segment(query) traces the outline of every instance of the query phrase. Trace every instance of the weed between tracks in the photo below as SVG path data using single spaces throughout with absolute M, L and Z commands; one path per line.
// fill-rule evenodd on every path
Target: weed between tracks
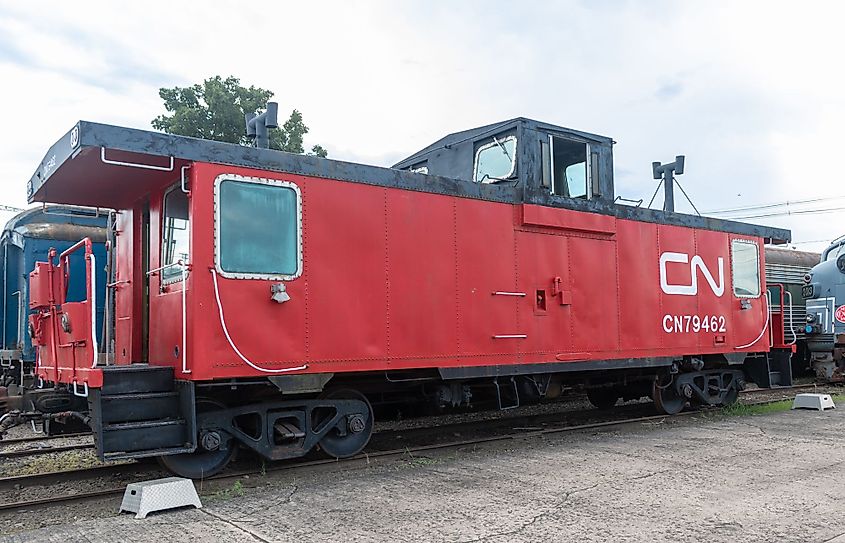
M 793 403 L 793 399 L 786 399 L 770 403 L 756 404 L 749 404 L 737 403 L 719 410 L 720 415 L 729 417 L 736 416 L 747 416 L 776 413 L 791 410 Z M 845 394 L 832 395 L 833 403 L 841 403 L 845 402 Z
M 220 489 L 209 497 L 213 500 L 228 500 L 234 498 L 239 498 L 245 496 L 245 490 L 242 482 L 239 480 L 234 482 L 231 488 Z
M 440 464 L 448 460 L 453 460 L 459 458 L 459 451 L 454 451 L 444 454 L 438 454 L 435 456 L 430 456 L 414 455 L 410 449 L 406 447 L 405 454 L 392 469 L 399 470 L 405 468 L 420 468 Z
M 17 459 L 9 459 L 0 466 L 0 476 L 19 475 L 28 475 L 54 471 L 65 471 L 88 468 L 102 465 L 93 450 L 79 450 L 77 451 L 69 451 Z

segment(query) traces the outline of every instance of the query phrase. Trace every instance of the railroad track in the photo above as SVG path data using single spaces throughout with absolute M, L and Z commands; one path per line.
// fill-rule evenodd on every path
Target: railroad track
M 89 431 L 84 433 L 79 433 L 49 436 L 41 435 L 30 436 L 0 440 L 0 459 L 6 458 L 21 457 L 74 450 L 84 449 L 93 447 L 92 443 L 84 444 L 78 444 L 54 447 L 39 447 L 7 451 L 1 450 L 10 445 L 15 445 L 23 443 L 41 443 L 60 439 L 71 438 L 76 438 L 91 435 Z M 742 395 L 750 395 L 782 392 L 805 389 L 818 388 L 816 384 L 802 384 L 789 387 L 770 389 L 749 389 L 742 391 Z
M 12 445 L 21 443 L 50 441 L 60 439 L 81 437 L 91 435 L 89 431 L 82 433 L 78 433 L 54 435 L 50 436 L 44 435 L 27 436 L 23 437 L 3 439 L 0 443 L 0 446 Z
M 89 449 L 93 447 L 93 443 L 77 443 L 54 446 L 49 444 L 49 442 L 65 439 L 89 436 L 91 433 L 74 433 L 49 436 L 43 435 L 37 435 L 6 439 L 0 441 L 0 461 L 11 458 L 18 458 L 78 450 Z M 36 446 L 23 448 L 14 448 L 14 446 L 29 443 L 37 444 Z
M 395 458 L 412 457 L 418 453 L 456 449 L 473 445 L 616 426 L 638 423 L 644 423 L 700 414 L 707 411 L 697 410 L 684 412 L 673 416 L 660 415 L 630 416 L 613 420 L 605 420 L 581 424 L 546 427 L 516 424 L 548 417 L 537 415 L 442 425 L 406 430 L 387 430 L 374 435 L 373 439 L 390 434 L 401 434 L 405 436 L 416 433 L 422 434 L 436 432 L 443 435 L 459 428 L 471 429 L 474 425 L 485 424 L 492 428 L 511 426 L 510 431 L 491 435 L 433 443 L 388 448 L 380 450 L 371 450 L 351 458 L 340 460 L 332 458 L 313 460 L 299 460 L 267 466 L 262 468 L 232 469 L 207 479 L 206 481 L 224 481 L 240 479 L 247 476 L 328 466 L 368 464 L 375 460 L 387 460 Z M 150 464 L 132 462 L 82 469 L 0 478 L 0 492 L 16 487 L 40 486 L 110 477 L 124 476 L 150 477 L 162 473 Z M 125 489 L 125 482 L 117 486 L 85 492 L 12 502 L 0 503 L 0 511 L 36 508 L 54 504 L 89 500 L 104 497 L 122 495 Z M 651 404 L 634 404 L 618 408 L 614 412 L 618 415 L 620 410 L 634 412 Z M 777 390 L 782 392 L 811 388 L 815 385 L 800 385 Z M 782 401 L 782 397 L 749 403 L 749 405 L 760 405 Z M 772 389 L 747 390 L 747 396 L 765 392 L 771 393 Z M 557 413 L 559 417 L 568 413 Z
M 66 452 L 76 450 L 84 450 L 93 448 L 93 444 L 87 443 L 83 444 L 73 444 L 54 447 L 49 446 L 45 447 L 21 449 L 6 451 L 0 451 L 0 461 L 11 458 L 15 458 L 35 456 L 54 453 Z

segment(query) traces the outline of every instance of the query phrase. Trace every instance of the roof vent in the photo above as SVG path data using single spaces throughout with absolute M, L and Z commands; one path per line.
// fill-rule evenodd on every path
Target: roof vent
M 247 137 L 253 141 L 253 146 L 259 148 L 269 148 L 269 140 L 268 129 L 273 128 L 278 128 L 277 117 L 278 107 L 278 103 L 269 101 L 265 112 L 259 115 L 252 113 L 245 113 L 246 131 Z

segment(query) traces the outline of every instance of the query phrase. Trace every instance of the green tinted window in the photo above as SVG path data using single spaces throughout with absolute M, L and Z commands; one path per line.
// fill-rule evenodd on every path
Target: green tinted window
M 224 272 L 233 273 L 271 275 L 295 275 L 298 270 L 299 245 L 297 191 L 286 186 L 226 180 L 220 183 L 219 202 L 219 251 L 220 267 Z

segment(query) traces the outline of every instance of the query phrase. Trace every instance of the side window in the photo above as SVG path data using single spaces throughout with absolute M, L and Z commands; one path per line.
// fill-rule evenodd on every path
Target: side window
M 570 197 L 577 198 L 586 198 L 588 193 L 587 188 L 586 161 L 567 166 L 564 173 Z
M 476 151 L 475 155 L 473 181 L 485 184 L 493 183 L 510 178 L 514 173 L 516 165 L 516 147 L 517 139 L 514 135 L 504 137 L 493 137 L 493 141 L 481 145 Z
M 265 180 L 245 181 L 230 179 L 219 181 L 217 209 L 217 262 L 222 273 L 237 277 L 292 278 L 300 274 L 301 246 L 300 196 L 296 186 L 286 182 Z
M 824 261 L 828 261 L 835 260 L 839 255 L 842 251 L 845 244 L 839 245 L 828 250 L 829 251 L 825 254 Z
M 739 297 L 758 297 L 760 294 L 760 273 L 758 245 L 750 241 L 734 239 L 731 244 L 732 277 L 734 294 Z
M 550 156 L 550 168 L 552 180 L 550 188 L 551 193 L 564 197 L 588 199 L 592 197 L 590 182 L 592 174 L 589 158 L 591 156 L 589 144 L 555 136 L 550 136 L 551 149 Z
M 414 173 L 428 174 L 429 172 L 427 164 L 427 161 L 426 161 L 415 164 L 409 170 Z
M 165 195 L 162 226 L 161 266 L 173 265 L 180 260 L 187 262 L 189 258 L 189 226 L 188 203 L 187 195 L 177 187 L 171 190 Z M 161 269 L 162 282 L 170 282 L 181 279 L 182 271 L 177 265 Z

